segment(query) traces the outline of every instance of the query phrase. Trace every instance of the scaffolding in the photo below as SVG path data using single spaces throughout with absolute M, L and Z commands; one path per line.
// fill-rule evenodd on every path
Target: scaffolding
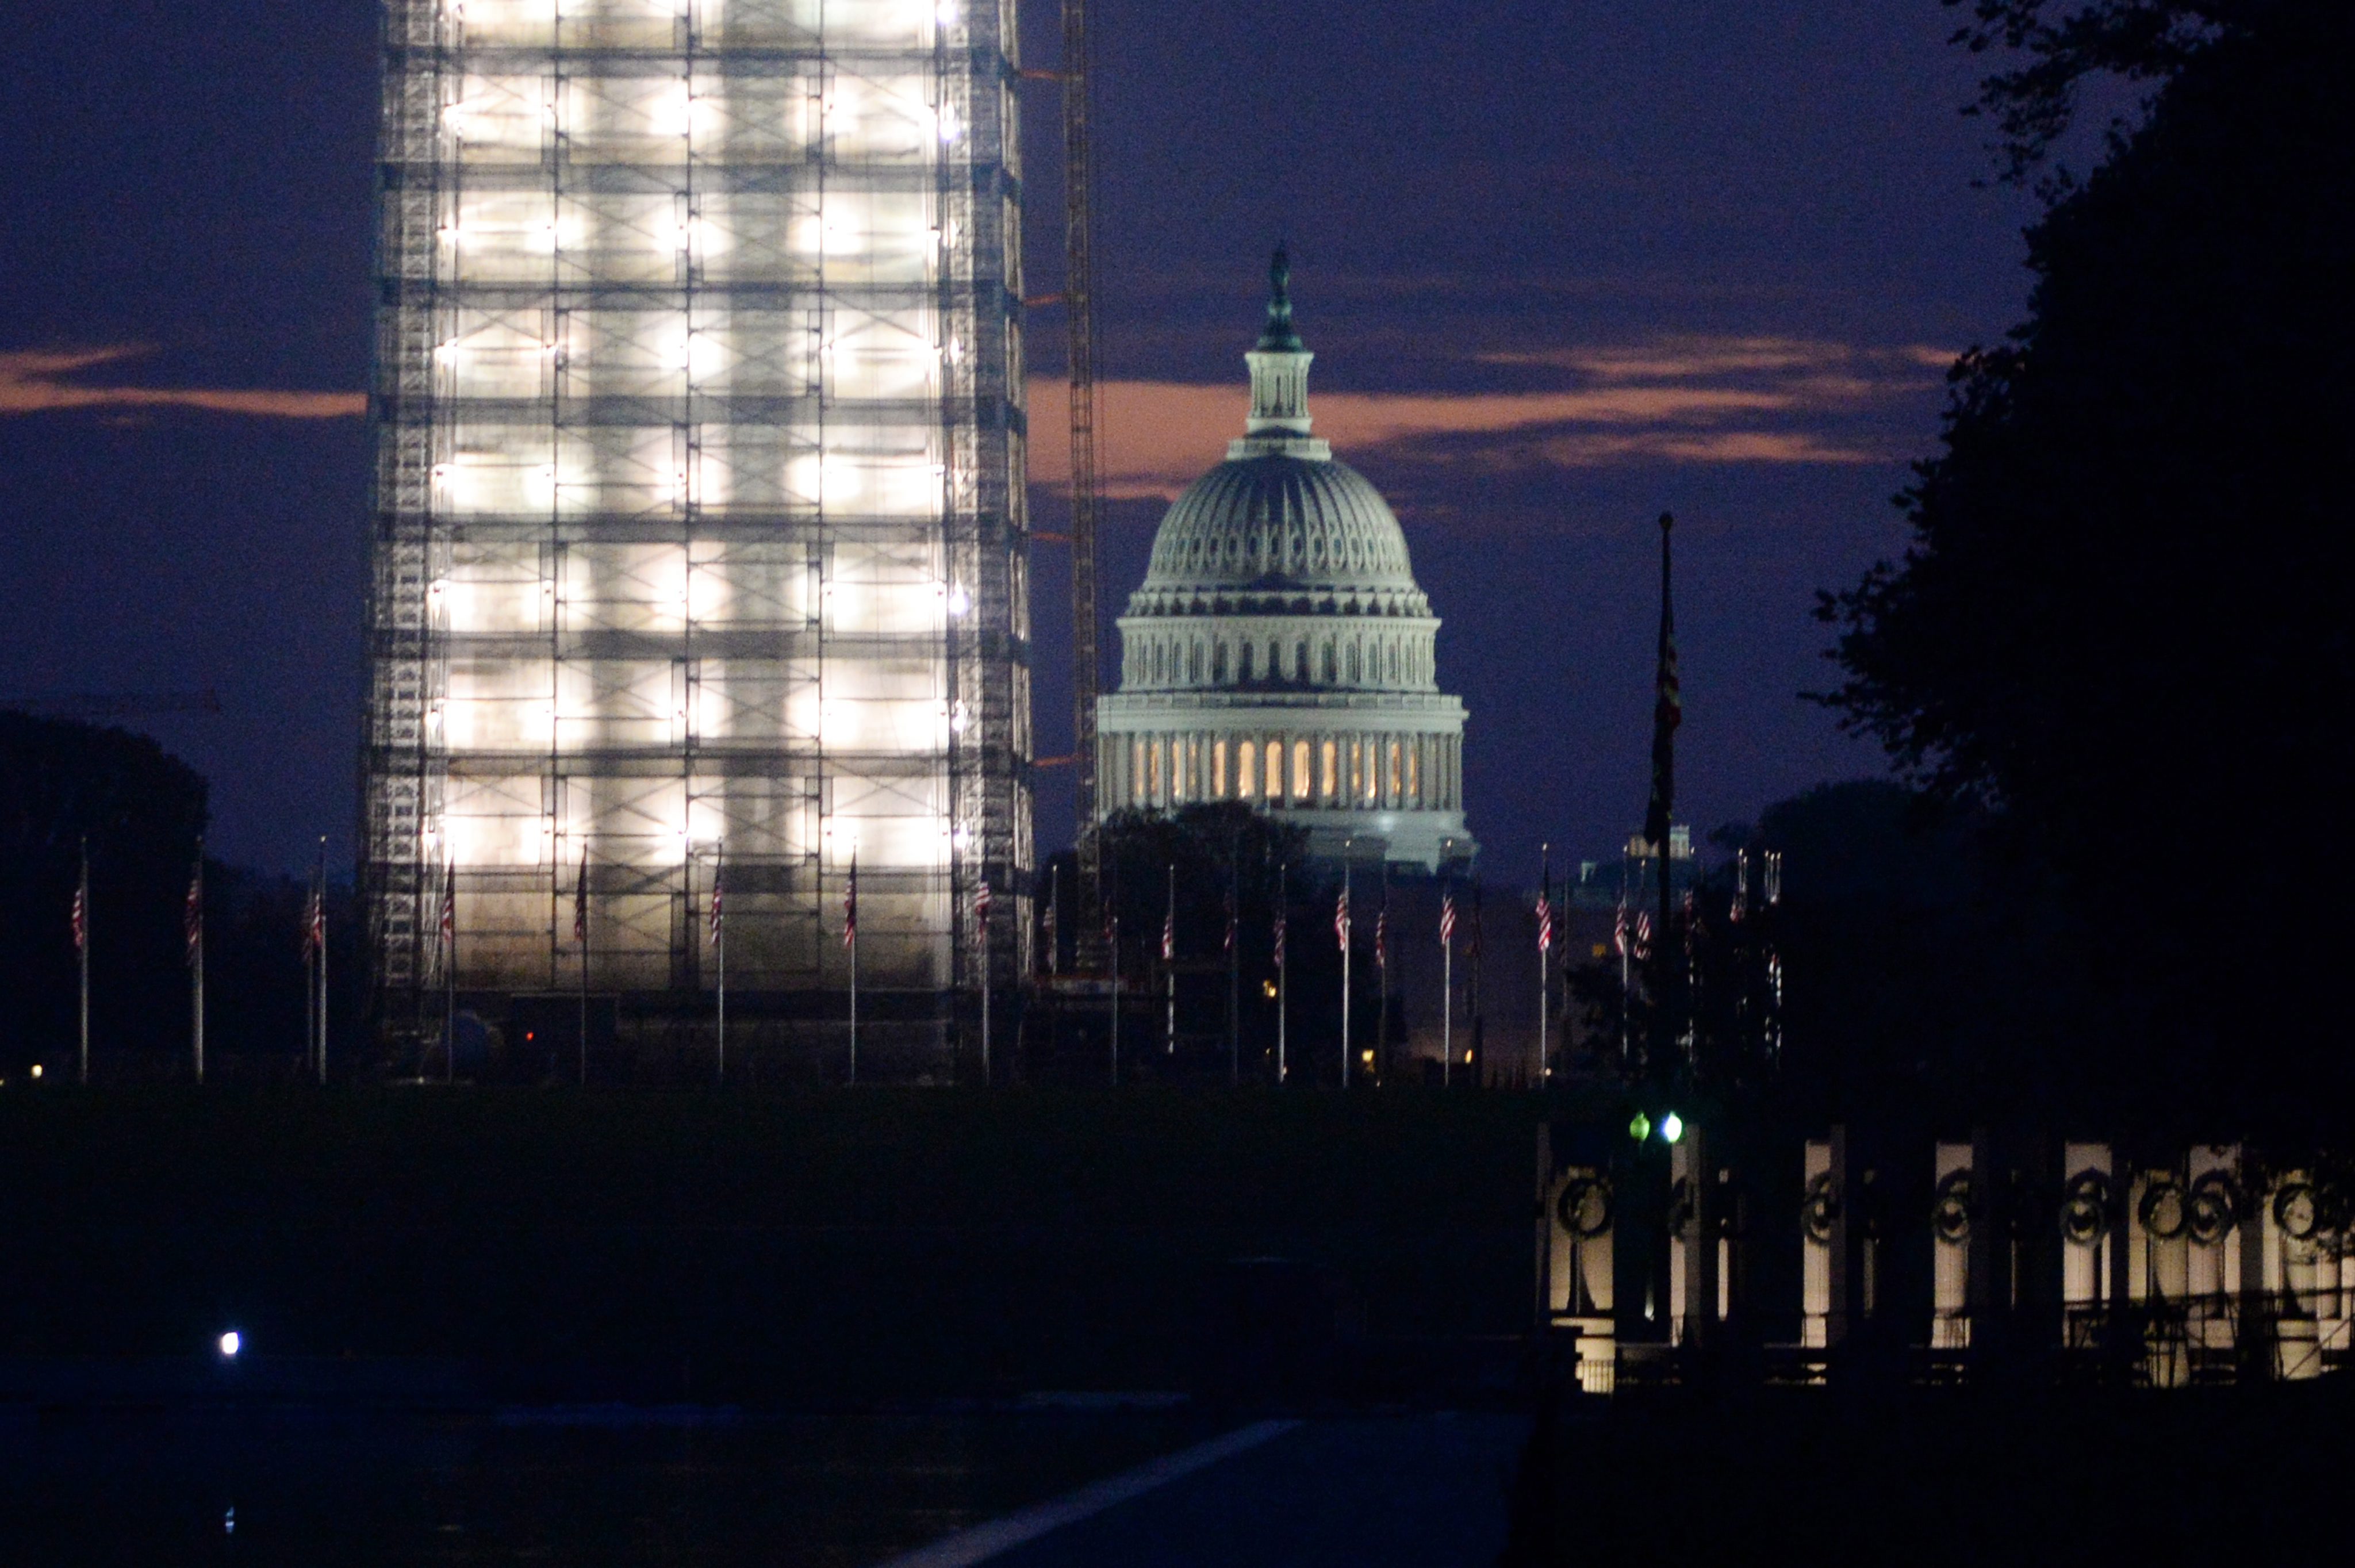
M 851 1050 L 843 901 L 857 867 L 861 1074 L 939 1080 L 976 1050 L 983 955 L 1007 991 L 1028 966 L 1031 813 L 1018 174 L 1011 0 L 388 0 L 381 165 L 376 473 L 363 837 L 377 1028 L 389 1060 L 427 1052 L 459 1009 L 517 1039 L 567 1033 L 620 1070 L 717 1045 L 705 913 L 724 853 L 730 1061 L 775 1079 L 838 1075 Z M 992 886 L 989 942 L 971 929 L 981 880 Z

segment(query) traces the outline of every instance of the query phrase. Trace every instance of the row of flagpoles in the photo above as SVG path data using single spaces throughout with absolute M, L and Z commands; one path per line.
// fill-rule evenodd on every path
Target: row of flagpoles
M 325 842 L 322 838 L 319 861 L 306 892 L 302 928 L 302 955 L 306 968 L 306 1065 L 323 1084 L 327 1075 L 328 1005 Z M 200 1084 L 206 1078 L 206 900 L 202 843 L 199 839 L 183 906 L 184 954 L 190 978 L 190 1051 L 194 1078 Z M 91 1041 L 91 985 L 93 940 L 93 912 L 87 838 L 80 845 L 78 875 L 69 911 L 69 928 L 77 963 L 78 997 L 77 1064 L 79 1082 L 86 1084 L 90 1078 Z
M 706 933 L 715 962 L 715 1082 L 725 1083 L 728 1043 L 725 869 L 725 845 L 715 845 Z M 859 1061 L 858 865 L 855 848 L 849 859 L 843 898 L 842 942 L 848 957 L 848 1083 L 858 1083 Z M 573 909 L 573 938 L 579 955 L 580 1006 L 577 1065 L 578 1079 L 585 1085 L 590 1027 L 590 859 L 585 844 L 576 879 Z M 448 1072 L 454 1073 L 455 1006 L 455 866 L 445 863 L 442 910 L 440 965 L 445 981 L 445 1048 Z M 985 879 L 976 882 L 973 896 L 974 938 L 985 980 L 981 1006 L 981 1057 L 985 1080 L 990 1069 L 989 929 L 994 891 Z
M 328 989 L 325 839 L 307 893 L 301 930 L 306 982 L 306 1065 L 324 1084 L 328 1074 Z M 190 1049 L 194 1075 L 201 1084 L 206 1075 L 205 1000 L 206 918 L 204 860 L 200 842 L 184 902 L 183 927 L 186 959 L 190 976 Z M 68 920 L 79 970 L 78 1067 L 80 1082 L 88 1083 L 91 1048 L 90 992 L 92 923 L 88 848 L 84 842 Z M 457 985 L 455 862 L 444 860 L 436 936 L 436 964 L 444 987 L 444 1078 L 454 1078 Z M 727 1006 L 725 875 L 723 851 L 716 850 L 708 919 L 708 939 L 715 953 L 717 988 L 717 1076 L 724 1082 L 726 1070 Z M 577 1060 L 578 1076 L 586 1083 L 589 1012 L 590 861 L 584 847 L 573 900 L 573 938 L 580 954 L 581 1024 Z M 858 1079 L 858 871 L 854 852 L 845 884 L 842 940 L 850 958 L 850 1083 Z M 986 975 L 992 891 L 986 880 L 978 883 L 974 897 L 975 940 Z M 982 1051 L 986 1073 L 990 1055 L 989 1005 L 984 986 Z
M 327 1076 L 328 999 L 325 842 L 308 891 L 301 933 L 306 979 L 306 1064 L 323 1083 Z M 197 1081 L 205 1079 L 205 892 L 202 853 L 193 866 L 184 908 L 184 935 L 191 984 L 191 1058 Z M 83 1083 L 89 1075 L 91 908 L 88 854 L 85 845 L 70 910 L 71 935 L 79 964 L 79 1069 Z M 717 1004 L 716 1078 L 726 1080 L 727 1025 L 725 853 L 715 851 L 706 935 L 715 955 Z M 445 863 L 438 926 L 439 968 L 444 983 L 444 1076 L 454 1076 L 456 977 L 455 866 Z M 1540 886 L 1534 911 L 1539 966 L 1539 1061 L 1545 1063 L 1550 1047 L 1551 955 L 1558 935 L 1548 850 L 1541 858 Z M 1332 923 L 1342 963 L 1340 1081 L 1347 1085 L 1354 1071 L 1350 1008 L 1354 886 L 1352 870 L 1346 865 Z M 1630 908 L 1624 888 L 1615 912 L 1612 946 L 1620 965 L 1622 990 L 1632 991 L 1635 971 L 1650 958 L 1653 929 L 1650 911 Z M 1453 885 L 1444 890 L 1436 933 L 1443 951 L 1443 1083 L 1453 1072 L 1454 962 L 1458 918 Z M 848 1079 L 855 1084 L 858 1069 L 858 867 L 854 854 L 844 890 L 842 939 L 850 961 Z M 575 888 L 573 935 L 581 953 L 581 1024 L 577 1072 L 585 1083 L 589 1016 L 589 860 L 584 851 Z M 1279 1013 L 1278 1078 L 1288 1077 L 1286 1029 L 1288 1023 L 1287 901 L 1280 898 L 1270 932 Z M 1176 880 L 1174 865 L 1167 869 L 1167 901 L 1159 945 L 1165 967 L 1167 1049 L 1176 1049 Z M 993 888 L 982 880 L 973 891 L 973 933 L 982 975 L 988 976 Z M 1373 959 L 1387 986 L 1391 938 L 1387 887 L 1374 923 Z M 981 1003 L 981 1057 L 986 1082 L 992 1051 L 990 986 L 984 980 Z M 1238 915 L 1232 891 L 1228 894 L 1222 949 L 1232 965 L 1237 954 Z M 1742 858 L 1732 917 L 1739 921 L 1747 891 L 1747 857 Z M 1107 914 L 1106 929 L 1118 973 L 1117 914 Z M 1112 1064 L 1117 1081 L 1119 1063 L 1116 1019 Z M 1761 887 L 1774 902 L 1781 891 L 1776 885 Z M 1051 943 L 1055 905 L 1050 902 L 1047 920 Z M 1779 856 L 1767 871 L 1779 884 Z M 1279 876 L 1288 891 L 1288 867 Z
M 1356 1070 L 1351 1024 L 1355 869 L 1345 860 L 1343 880 L 1334 903 L 1333 928 L 1342 964 L 1338 999 L 1342 1022 L 1340 1083 L 1348 1084 Z M 1269 929 L 1278 1017 L 1276 1063 L 1278 1081 L 1289 1078 L 1288 864 L 1279 868 L 1279 895 Z M 1436 935 L 1443 951 L 1443 1084 L 1453 1077 L 1454 965 L 1458 921 L 1455 886 L 1444 886 Z M 1540 1058 L 1544 1061 L 1550 1029 L 1550 956 L 1559 936 L 1548 859 L 1541 870 L 1541 888 L 1535 908 L 1537 950 L 1540 956 Z M 1159 943 L 1165 987 L 1165 1051 L 1174 1052 L 1176 1041 L 1176 977 L 1178 959 L 1176 866 L 1165 867 L 1167 900 Z M 1391 954 L 1391 912 L 1386 880 L 1383 897 L 1376 911 L 1372 956 L 1381 978 L 1385 1013 Z M 1231 888 L 1226 898 L 1221 951 L 1232 971 L 1237 965 L 1239 922 L 1235 891 Z M 1108 900 L 1103 922 L 1115 998 L 1120 995 L 1119 916 Z M 1045 946 L 1052 965 L 1060 891 L 1058 880 L 1043 912 Z M 1112 1021 L 1111 1070 L 1115 1083 L 1120 1077 L 1120 1009 L 1115 1002 Z M 1229 1026 L 1231 1055 L 1238 1050 L 1231 983 Z M 1476 914 L 1470 951 L 1476 954 L 1480 940 Z M 980 909 L 986 917 L 988 892 L 985 884 Z M 1239 1062 L 1231 1062 L 1231 1076 L 1239 1077 Z

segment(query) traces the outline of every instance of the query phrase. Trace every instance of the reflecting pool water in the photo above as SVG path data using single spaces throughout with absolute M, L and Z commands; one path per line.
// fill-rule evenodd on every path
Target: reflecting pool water
M 1211 1418 L 1176 1408 L 1007 1407 L 779 1416 L 707 1408 L 560 1407 L 446 1416 L 282 1406 L 164 1407 L 0 1408 L 0 1561 L 61 1568 L 90 1564 L 302 1564 L 306 1568 L 376 1564 L 632 1564 L 855 1568 L 1192 1443 L 1219 1428 Z

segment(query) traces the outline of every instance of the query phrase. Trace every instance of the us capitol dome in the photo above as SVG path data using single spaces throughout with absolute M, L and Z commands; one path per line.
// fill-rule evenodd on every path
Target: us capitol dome
M 1193 802 L 1242 800 L 1307 831 L 1312 856 L 1374 859 L 1432 872 L 1477 853 L 1461 808 L 1463 702 L 1437 688 L 1434 652 L 1439 622 L 1415 581 L 1399 521 L 1374 486 L 1312 435 L 1305 386 L 1313 357 L 1293 327 L 1285 254 L 1276 252 L 1266 328 L 1247 358 L 1253 397 L 1244 435 L 1172 505 L 1159 526 L 1146 576 L 1118 624 L 1123 646 L 1120 688 L 1098 703 L 1098 772 L 1102 809 L 1165 810 Z

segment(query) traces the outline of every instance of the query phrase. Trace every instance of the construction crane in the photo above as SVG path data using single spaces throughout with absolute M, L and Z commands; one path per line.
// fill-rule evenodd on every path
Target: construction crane
M 1066 275 L 1064 290 L 1027 299 L 1029 307 L 1061 305 L 1067 312 L 1071 524 L 1068 534 L 1033 531 L 1033 540 L 1068 544 L 1071 551 L 1074 747 L 1071 756 L 1043 760 L 1035 765 L 1072 765 L 1076 782 L 1079 923 L 1076 933 L 1077 969 L 1086 974 L 1104 967 L 1101 894 L 1102 856 L 1097 827 L 1097 705 L 1101 683 L 1096 603 L 1096 552 L 1100 495 L 1095 443 L 1093 279 L 1091 229 L 1090 52 L 1086 0 L 1061 0 L 1062 60 L 1060 70 L 1024 69 L 1022 77 L 1061 83 L 1065 156 Z
M 202 691 L 108 693 L 64 693 L 57 692 L 0 693 L 0 709 L 11 709 L 38 716 L 89 720 L 113 720 L 169 715 L 218 715 L 224 710 L 217 690 L 208 689 Z
M 1061 0 L 1063 114 L 1066 198 L 1066 280 L 1071 483 L 1071 572 L 1073 625 L 1072 661 L 1079 913 L 1077 965 L 1084 971 L 1103 967 L 1103 930 L 1100 897 L 1102 854 L 1097 827 L 1097 704 L 1100 684 L 1096 591 L 1096 550 L 1099 496 L 1095 441 L 1090 124 L 1091 38 L 1085 0 Z

